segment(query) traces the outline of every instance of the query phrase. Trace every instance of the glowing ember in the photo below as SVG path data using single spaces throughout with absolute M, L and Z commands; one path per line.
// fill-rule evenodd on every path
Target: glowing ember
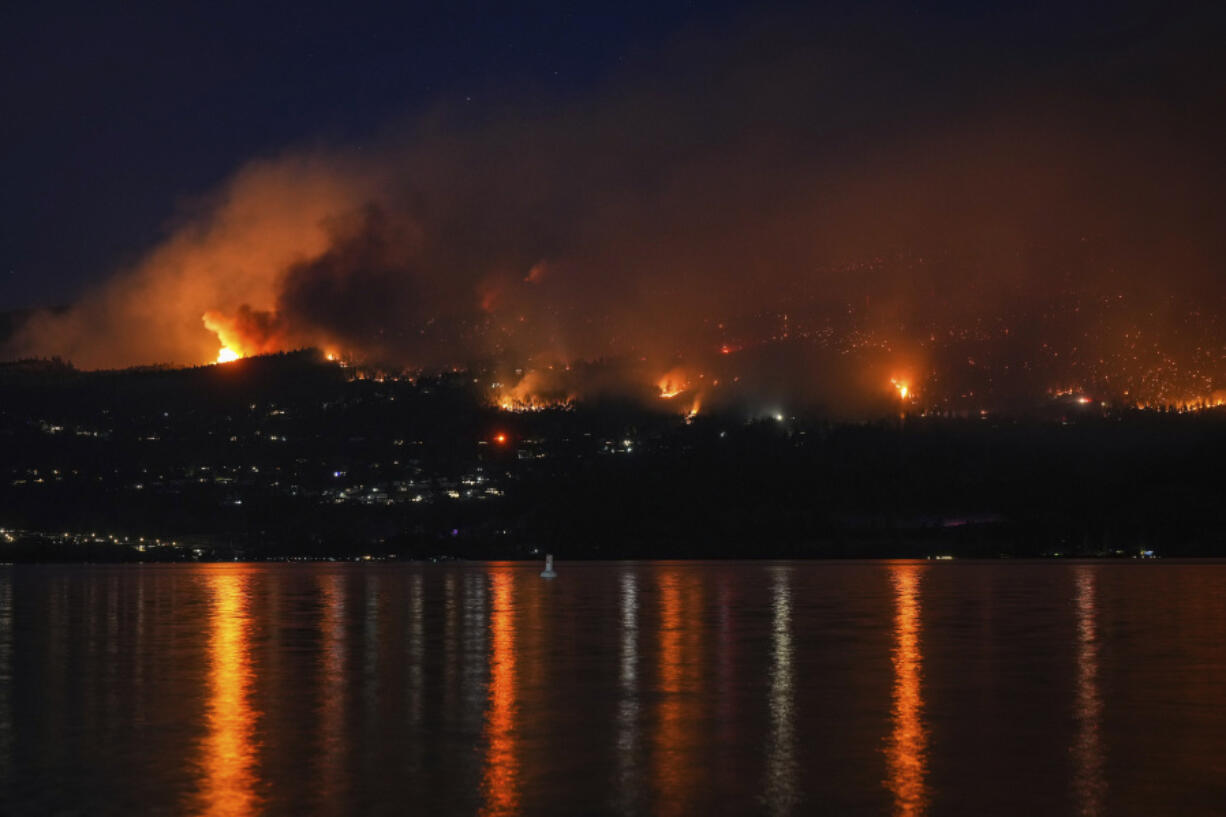
M 231 362 L 241 358 L 240 354 L 227 346 L 223 346 L 219 352 L 216 361 L 217 364 L 221 364 Z
M 508 439 L 506 434 L 501 432 L 494 435 L 493 439 L 496 444 L 501 445 L 505 445 Z

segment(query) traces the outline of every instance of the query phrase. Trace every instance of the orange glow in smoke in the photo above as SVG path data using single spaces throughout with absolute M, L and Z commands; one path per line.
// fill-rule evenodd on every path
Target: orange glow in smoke
M 690 388 L 688 376 L 683 368 L 674 368 L 662 376 L 657 382 L 658 396 L 662 399 L 671 399 L 681 394 Z
M 697 417 L 700 412 L 702 405 L 702 396 L 700 395 L 695 397 L 691 403 L 690 408 L 686 416 L 686 421 L 691 422 Z
M 216 335 L 221 347 L 216 363 L 224 363 L 241 358 L 280 351 L 288 348 L 287 340 L 279 330 L 275 317 L 270 313 L 259 313 L 243 307 L 232 314 L 226 314 L 213 310 L 205 312 L 202 318 L 205 327 Z
M 572 406 L 575 396 L 564 390 L 556 375 L 538 370 L 531 370 L 523 374 L 514 386 L 495 384 L 496 390 L 493 400 L 499 409 L 510 412 L 533 412 L 554 409 L 565 409 Z

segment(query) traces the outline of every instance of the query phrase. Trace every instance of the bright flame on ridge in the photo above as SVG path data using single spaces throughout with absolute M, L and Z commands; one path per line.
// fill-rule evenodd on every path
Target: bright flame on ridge
M 678 367 L 671 370 L 661 377 L 656 384 L 658 395 L 661 399 L 671 399 L 681 394 L 690 388 L 688 376 L 684 369 Z

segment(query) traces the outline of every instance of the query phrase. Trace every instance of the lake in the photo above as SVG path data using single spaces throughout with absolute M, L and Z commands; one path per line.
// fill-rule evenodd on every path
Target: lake
M 560 563 L 556 580 L 541 579 L 541 564 L 258 564 L 2 567 L 0 578 L 0 814 L 391 815 L 811 814 L 1090 815 L 1223 814 L 1226 803 L 1226 564 L 1210 562 L 712 562 Z

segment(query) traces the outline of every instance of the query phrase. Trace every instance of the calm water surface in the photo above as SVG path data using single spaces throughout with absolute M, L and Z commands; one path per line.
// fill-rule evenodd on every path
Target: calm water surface
M 559 579 L 541 580 L 538 565 L 250 565 L 0 568 L 0 813 L 13 815 L 722 814 L 1196 815 L 1226 813 L 1226 565 L 1213 563 L 802 563 L 559 563 Z

